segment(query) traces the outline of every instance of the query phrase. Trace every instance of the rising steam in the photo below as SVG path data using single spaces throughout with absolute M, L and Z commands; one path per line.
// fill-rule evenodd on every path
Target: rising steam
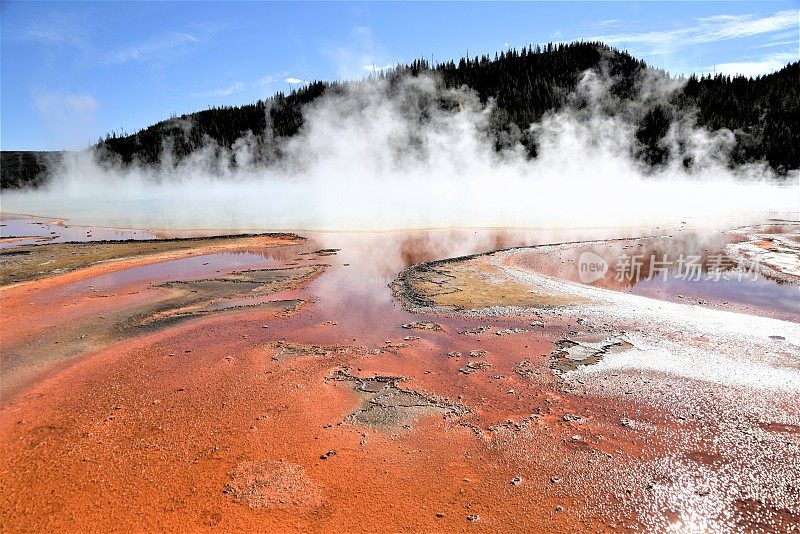
M 365 80 L 326 94 L 304 110 L 305 125 L 297 136 L 278 143 L 268 140 L 282 155 L 266 167 L 256 155 L 258 141 L 251 135 L 239 139 L 229 151 L 211 143 L 177 164 L 164 160 L 159 167 L 100 165 L 92 152 L 67 155 L 46 189 L 3 193 L 3 211 L 67 217 L 76 223 L 145 228 L 230 228 L 290 230 L 390 230 L 394 229 L 496 227 L 558 228 L 633 226 L 677 223 L 690 220 L 697 225 L 759 222 L 768 216 L 798 217 L 798 171 L 779 182 L 765 165 L 728 166 L 728 156 L 734 141 L 730 131 L 710 132 L 696 126 L 691 116 L 675 117 L 665 140 L 672 155 L 665 164 L 652 169 L 633 156 L 637 150 L 634 119 L 644 107 L 667 98 L 679 83 L 649 71 L 639 81 L 636 98 L 624 101 L 610 96 L 608 79 L 591 71 L 586 73 L 566 107 L 531 126 L 537 140 L 538 156 L 530 160 L 517 142 L 497 152 L 489 127 L 492 103 L 482 104 L 472 91 L 443 89 L 433 77 L 406 78 L 392 88 L 382 80 Z

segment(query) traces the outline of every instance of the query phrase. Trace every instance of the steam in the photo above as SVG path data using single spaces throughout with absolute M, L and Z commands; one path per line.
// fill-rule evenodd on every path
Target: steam
M 563 110 L 548 114 L 531 128 L 537 141 L 538 156 L 530 160 L 512 134 L 500 152 L 490 131 L 493 103 L 482 104 L 473 91 L 445 89 L 432 77 L 410 77 L 393 86 L 377 78 L 349 84 L 318 99 L 304 110 L 304 126 L 298 135 L 282 142 L 245 135 L 228 150 L 211 143 L 178 163 L 166 159 L 157 167 L 100 165 L 92 152 L 66 155 L 51 184 L 40 190 L 3 193 L 3 211 L 66 217 L 75 223 L 141 228 L 225 228 L 291 230 L 379 230 L 488 227 L 547 228 L 611 227 L 674 224 L 684 221 L 700 226 L 761 222 L 768 217 L 797 217 L 800 188 L 796 170 L 780 182 L 765 165 L 728 166 L 728 157 L 734 141 L 731 131 L 710 132 L 698 127 L 691 116 L 674 117 L 664 141 L 671 157 L 662 165 L 652 169 L 633 156 L 637 150 L 634 119 L 655 103 L 663 102 L 680 84 L 650 70 L 637 82 L 635 99 L 614 98 L 609 90 L 613 80 L 589 70 Z M 263 146 L 275 150 L 270 165 L 263 165 Z

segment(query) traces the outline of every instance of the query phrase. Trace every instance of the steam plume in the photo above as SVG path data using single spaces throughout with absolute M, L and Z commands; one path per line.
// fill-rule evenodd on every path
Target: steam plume
M 49 186 L 40 190 L 4 193 L 3 211 L 66 216 L 74 222 L 148 228 L 243 228 L 307 230 L 385 230 L 418 228 L 631 226 L 665 224 L 689 220 L 698 226 L 761 221 L 768 216 L 797 217 L 798 171 L 779 181 L 765 165 L 729 166 L 727 156 L 734 142 L 731 131 L 710 132 L 696 126 L 691 116 L 674 117 L 665 142 L 671 156 L 662 167 L 650 168 L 633 156 L 638 150 L 633 119 L 646 107 L 665 99 L 678 83 L 650 71 L 638 82 L 635 99 L 623 100 L 610 97 L 608 78 L 589 70 L 563 110 L 545 115 L 533 128 L 539 148 L 536 159 L 528 159 L 522 146 L 514 142 L 497 152 L 488 127 L 493 103 L 482 104 L 472 91 L 443 89 L 433 77 L 409 77 L 392 87 L 380 79 L 352 83 L 313 102 L 304 112 L 305 123 L 298 136 L 279 142 L 267 141 L 283 155 L 265 168 L 254 156 L 258 141 L 251 135 L 241 138 L 229 150 L 210 144 L 178 163 L 162 161 L 160 167 L 100 165 L 92 151 L 67 156 Z

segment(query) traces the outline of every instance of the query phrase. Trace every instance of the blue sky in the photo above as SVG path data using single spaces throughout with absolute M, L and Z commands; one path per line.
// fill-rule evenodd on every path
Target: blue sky
M 673 73 L 717 71 L 753 75 L 772 71 L 798 58 L 798 2 L 785 2 L 623 3 L 609 2 L 539 3 L 197 3 L 101 2 L 89 3 L 5 2 L 0 3 L 0 146 L 5 150 L 58 150 L 84 147 L 111 130 L 132 132 L 170 116 L 212 106 L 248 103 L 307 80 L 365 77 L 371 69 L 432 55 L 436 61 L 498 51 L 510 46 L 580 39 L 604 40 Z

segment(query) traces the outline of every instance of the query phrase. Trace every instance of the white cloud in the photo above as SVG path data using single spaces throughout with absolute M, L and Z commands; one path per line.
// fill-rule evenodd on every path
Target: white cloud
M 70 114 L 79 118 L 90 119 L 98 107 L 98 102 L 92 95 L 84 94 L 70 94 L 50 93 L 48 94 L 40 94 L 34 97 L 34 105 L 38 112 L 44 116 L 63 115 Z
M 289 84 L 295 85 L 297 84 L 301 84 L 305 83 L 305 81 L 301 79 L 294 77 L 286 77 L 284 81 Z
M 594 22 L 593 26 L 600 27 L 612 27 L 620 25 L 623 20 L 611 18 L 613 19 L 606 19 Z
M 695 19 L 695 24 L 665 31 L 653 31 L 599 35 L 588 40 L 599 40 L 612 45 L 625 46 L 636 52 L 653 55 L 667 54 L 686 46 L 754 36 L 792 29 L 796 37 L 798 25 L 798 12 L 794 10 L 784 10 L 768 16 L 759 18 L 753 15 L 720 15 Z
M 362 68 L 367 71 L 376 73 L 379 72 L 389 69 L 394 65 L 388 63 L 384 65 L 378 65 L 372 64 L 366 65 Z
M 162 58 L 180 51 L 200 42 L 200 38 L 193 33 L 183 32 L 170 32 L 166 34 L 135 45 L 113 51 L 103 58 L 103 63 L 110 64 L 119 64 L 123 63 L 144 61 L 155 58 Z
M 247 84 L 241 81 L 237 81 L 224 88 L 195 93 L 196 96 L 228 96 L 234 94 L 239 93 L 243 91 L 247 88 Z
M 222 88 L 203 91 L 193 93 L 192 96 L 199 97 L 210 97 L 227 96 L 261 88 L 267 86 L 271 85 L 278 81 L 276 77 L 271 75 L 266 75 L 252 82 L 236 81 Z
M 776 41 L 772 41 L 762 44 L 754 46 L 753 48 L 766 48 L 778 46 L 785 46 L 792 45 L 797 46 L 798 42 L 797 39 L 789 39 L 791 40 Z
M 336 68 L 339 79 L 348 80 L 363 78 L 364 71 L 377 72 L 371 69 L 373 64 L 377 66 L 391 64 L 390 57 L 383 48 L 375 41 L 371 28 L 367 26 L 359 26 L 352 29 L 345 43 L 327 43 L 321 53 L 331 59 Z
M 748 61 L 732 62 L 719 64 L 715 65 L 713 70 L 718 73 L 729 75 L 742 75 L 751 77 L 774 72 L 783 68 L 786 64 L 798 60 L 797 53 L 789 52 L 775 53 Z M 707 72 L 712 70 L 707 68 Z
M 8 37 L 13 40 L 33 42 L 52 46 L 69 45 L 81 48 L 88 48 L 90 44 L 86 29 L 86 24 L 75 15 L 64 13 L 53 12 L 42 19 L 30 24 L 8 30 Z
M 77 149 L 84 148 L 91 139 L 95 113 L 100 105 L 93 95 L 87 94 L 68 94 L 60 92 L 48 92 L 33 95 L 32 103 L 39 115 L 43 131 L 53 145 L 68 149 Z
M 68 44 L 79 46 L 85 45 L 85 37 L 66 28 L 58 26 L 40 25 L 33 25 L 20 29 L 11 37 L 20 40 L 37 42 L 43 44 L 49 44 L 53 45 Z
M 705 34 L 705 38 L 699 38 L 697 42 L 703 42 L 744 37 L 777 31 L 798 26 L 798 14 L 796 10 L 785 10 L 763 18 L 756 18 L 751 15 L 722 15 L 698 19 L 702 27 L 706 27 L 709 31 L 699 33 L 701 37 Z

